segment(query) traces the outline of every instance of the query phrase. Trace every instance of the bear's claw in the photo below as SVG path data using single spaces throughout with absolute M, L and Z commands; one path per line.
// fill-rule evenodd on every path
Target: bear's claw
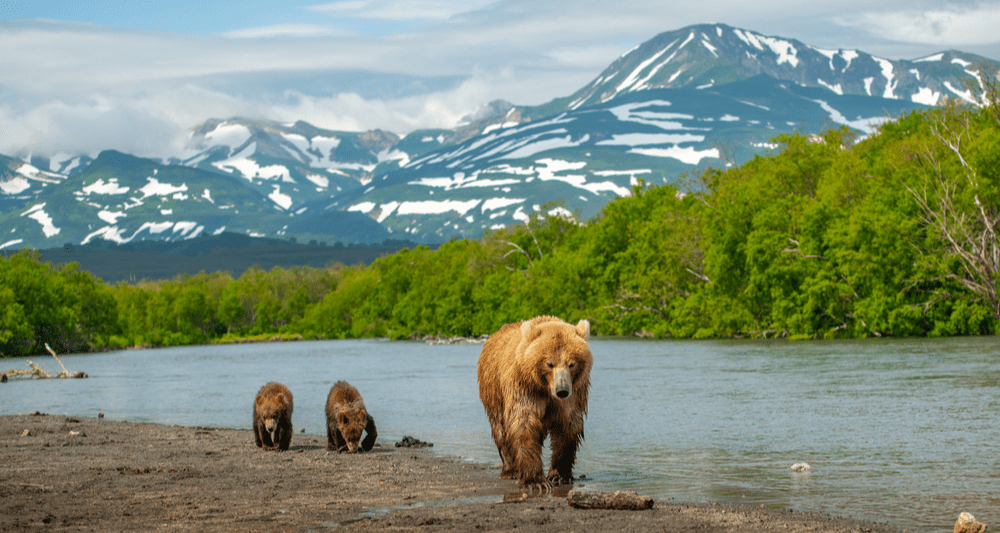
M 529 494 L 533 494 L 537 492 L 540 495 L 546 494 L 552 492 L 553 488 L 552 484 L 545 480 L 538 482 L 528 482 L 522 481 L 519 487 L 523 490 L 527 490 Z
M 551 472 L 547 477 L 547 481 L 551 483 L 553 486 L 557 486 L 565 484 L 570 485 L 576 480 L 572 475 L 568 476 L 563 476 L 555 472 Z

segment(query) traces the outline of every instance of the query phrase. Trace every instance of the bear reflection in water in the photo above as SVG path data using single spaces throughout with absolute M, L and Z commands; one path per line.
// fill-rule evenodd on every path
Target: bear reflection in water
M 542 316 L 527 321 L 505 325 L 486 342 L 479 357 L 477 373 L 480 396 L 491 426 L 492 435 L 503 464 L 500 478 L 519 479 L 521 487 L 548 490 L 553 485 L 571 481 L 578 446 L 584 435 L 584 418 L 586 414 L 592 356 L 588 343 L 590 332 L 589 321 L 582 320 L 574 326 L 554 317 Z M 547 476 L 543 474 L 542 447 L 547 435 L 551 438 L 551 465 Z

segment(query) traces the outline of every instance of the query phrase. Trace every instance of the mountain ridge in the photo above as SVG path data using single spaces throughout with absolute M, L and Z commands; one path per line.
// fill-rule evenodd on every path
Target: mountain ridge
M 101 238 L 121 243 L 145 239 L 185 239 L 225 231 L 287 239 L 372 243 L 395 237 L 429 244 L 457 237 L 470 238 L 538 216 L 593 217 L 609 200 L 630 194 L 638 180 L 669 185 L 684 173 L 710 165 L 737 164 L 775 148 L 770 140 L 782 133 L 816 133 L 829 126 L 847 126 L 863 138 L 889 117 L 933 105 L 948 97 L 975 102 L 983 65 L 996 69 L 997 62 L 959 51 L 944 51 L 914 60 L 885 60 L 858 50 L 828 50 L 721 24 L 702 24 L 662 33 L 621 55 L 593 80 L 574 93 L 537 106 L 517 106 L 501 100 L 491 101 L 463 118 L 465 123 L 453 129 L 418 130 L 402 136 L 383 130 L 353 132 L 324 129 L 302 120 L 289 123 L 240 117 L 210 119 L 192 128 L 188 148 L 157 158 L 139 158 L 111 150 L 90 156 L 31 157 L 28 162 L 0 155 L 0 249 L 21 246 L 49 248 Z M 728 147 L 732 157 L 724 161 L 719 147 Z

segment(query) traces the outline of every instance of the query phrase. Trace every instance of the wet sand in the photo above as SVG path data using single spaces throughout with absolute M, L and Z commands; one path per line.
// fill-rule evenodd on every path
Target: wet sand
M 803 533 L 808 532 L 901 532 L 891 525 L 810 513 L 752 507 L 657 502 L 652 509 L 637 511 L 585 510 L 569 507 L 565 495 L 571 487 L 561 486 L 552 496 L 524 497 L 514 481 L 498 479 L 498 468 L 434 455 L 431 449 L 398 448 L 384 441 L 365 454 L 340 454 L 326 451 L 325 436 L 296 433 L 287 452 L 265 451 L 255 446 L 251 430 L 175 426 L 46 415 L 0 415 L 0 531 L 228 531 L 444 531 L 593 531 L 719 531 Z M 574 490 L 588 490 L 585 482 Z

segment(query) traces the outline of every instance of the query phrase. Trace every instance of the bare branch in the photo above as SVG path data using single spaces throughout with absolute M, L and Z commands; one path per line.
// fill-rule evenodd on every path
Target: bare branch
M 536 246 L 536 248 L 539 254 L 540 259 L 544 257 L 538 241 L 533 232 L 528 221 L 525 221 L 526 229 L 527 227 L 529 233 L 532 237 Z

